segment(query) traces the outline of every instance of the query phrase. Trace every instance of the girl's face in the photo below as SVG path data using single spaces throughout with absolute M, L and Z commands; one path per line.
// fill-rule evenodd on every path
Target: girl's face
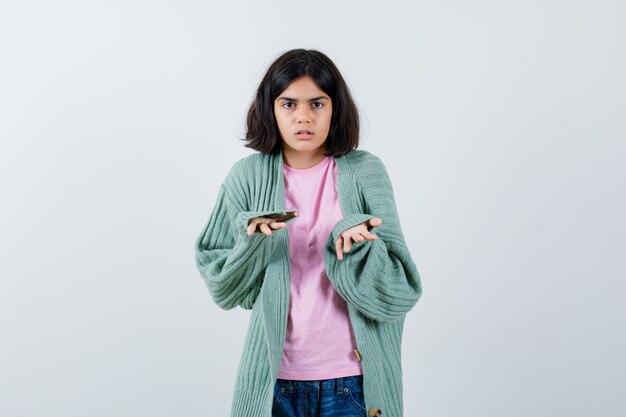
M 279 130 L 283 140 L 283 148 L 285 153 L 301 152 L 310 154 L 314 156 L 323 152 L 325 142 L 329 133 L 332 111 L 332 103 L 330 97 L 319 88 L 311 77 L 303 76 L 293 81 L 279 96 L 274 102 L 274 111 Z

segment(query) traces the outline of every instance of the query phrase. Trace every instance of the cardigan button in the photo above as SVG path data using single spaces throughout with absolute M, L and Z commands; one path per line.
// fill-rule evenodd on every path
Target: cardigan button
M 380 408 L 374 407 L 375 408 L 371 408 L 368 413 L 368 417 L 380 417 L 382 414 L 382 410 L 381 412 Z

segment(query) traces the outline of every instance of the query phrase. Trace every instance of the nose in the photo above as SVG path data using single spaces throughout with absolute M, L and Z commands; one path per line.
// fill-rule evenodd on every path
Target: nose
M 305 106 L 301 106 L 301 107 L 296 109 L 294 113 L 295 119 L 297 123 L 309 123 L 311 120 L 311 110 L 309 109 Z

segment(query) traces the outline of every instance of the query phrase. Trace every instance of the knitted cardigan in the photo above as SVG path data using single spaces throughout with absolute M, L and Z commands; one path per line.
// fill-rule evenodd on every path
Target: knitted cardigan
M 281 362 L 287 325 L 290 294 L 290 273 L 288 228 L 273 230 L 270 236 L 257 232 L 249 237 L 246 232 L 249 219 L 259 216 L 281 216 L 286 214 L 283 169 L 283 151 L 274 154 L 254 153 L 237 161 L 229 171 L 219 189 L 216 203 L 195 244 L 196 265 L 215 303 L 222 309 L 231 309 L 237 306 L 252 311 L 237 374 L 230 417 L 271 417 L 273 390 Z M 344 218 L 336 223 L 327 240 L 324 257 L 327 276 L 338 293 L 346 300 L 357 347 L 363 370 L 363 393 L 369 416 L 403 417 L 403 395 L 401 357 L 401 344 L 405 315 L 416 304 L 422 293 L 421 280 L 403 237 L 389 176 L 380 158 L 365 150 L 354 150 L 335 159 L 338 170 L 338 194 Z M 334 243 L 342 231 L 375 217 L 380 217 L 384 223 L 370 230 L 379 238 L 353 243 L 349 252 L 343 254 L 343 261 L 338 260 Z M 297 217 L 291 217 L 285 222 L 297 221 Z

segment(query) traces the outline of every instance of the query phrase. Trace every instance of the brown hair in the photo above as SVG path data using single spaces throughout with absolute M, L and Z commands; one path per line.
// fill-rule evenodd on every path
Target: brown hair
M 258 88 L 254 99 L 247 113 L 247 126 L 246 137 L 242 139 L 247 142 L 244 146 L 266 154 L 278 152 L 282 145 L 282 140 L 274 112 L 274 101 L 293 81 L 303 76 L 310 76 L 321 90 L 331 98 L 332 104 L 332 112 L 330 129 L 325 144 L 326 151 L 325 155 L 340 156 L 345 154 L 358 147 L 359 141 L 359 115 L 346 83 L 334 63 L 324 54 L 316 50 L 292 49 L 279 56 L 270 66 L 264 76 Z

